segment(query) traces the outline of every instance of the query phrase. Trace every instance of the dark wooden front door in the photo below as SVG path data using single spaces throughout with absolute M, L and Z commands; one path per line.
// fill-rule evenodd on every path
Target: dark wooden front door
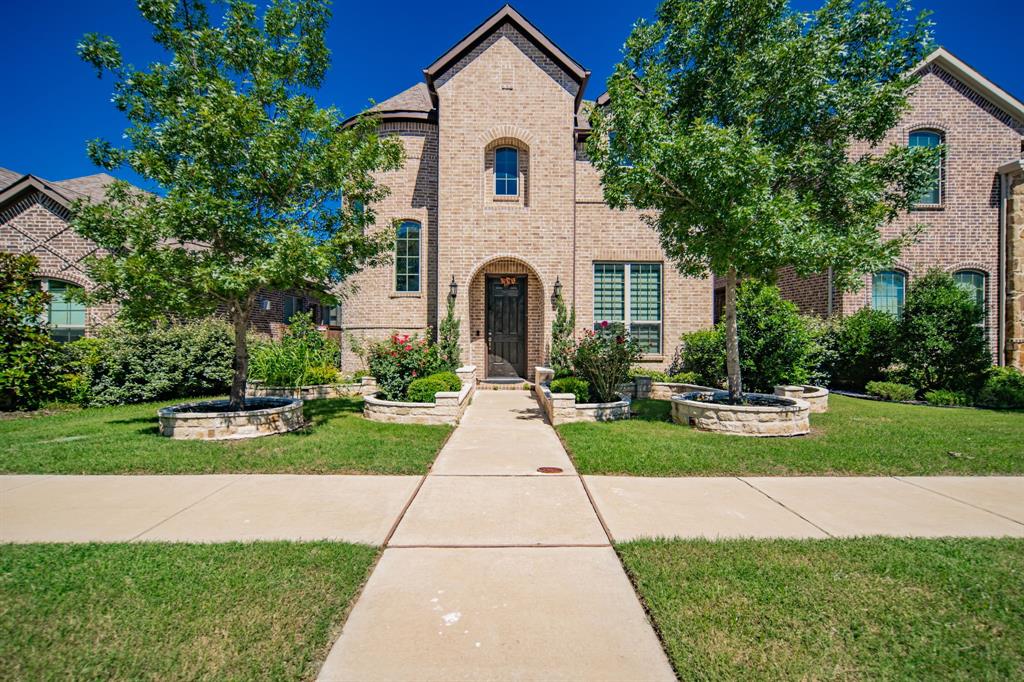
M 486 284 L 487 377 L 526 377 L 526 363 L 527 277 L 523 275 L 487 276 Z

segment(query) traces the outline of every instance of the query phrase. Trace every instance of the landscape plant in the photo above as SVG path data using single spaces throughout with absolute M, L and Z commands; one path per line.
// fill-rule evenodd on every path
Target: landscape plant
M 865 388 L 868 394 L 887 400 L 897 402 L 902 402 L 911 401 L 916 398 L 918 391 L 914 386 L 897 382 L 879 381 L 873 381 L 866 384 Z
M 673 365 L 672 369 L 679 369 L 696 377 L 696 383 L 715 388 L 721 387 L 725 381 L 726 373 L 725 342 L 720 324 L 714 328 L 683 334 L 681 338 L 680 354 L 681 362 Z
M 984 311 L 970 294 L 960 287 L 948 273 L 932 270 L 910 284 L 898 329 L 897 359 L 901 365 L 900 372 L 906 381 L 921 390 L 943 389 L 973 393 L 981 388 L 992 360 L 984 329 Z
M 924 393 L 924 400 L 930 405 L 935 406 L 968 406 L 973 404 L 972 398 L 967 394 L 962 392 L 943 389 L 934 389 Z
M 658 232 L 665 253 L 685 275 L 702 276 L 710 272 L 725 282 L 725 338 L 729 394 L 732 401 L 742 400 L 741 343 L 737 327 L 736 294 L 739 283 L 748 278 L 768 279 L 787 265 L 801 276 L 830 271 L 838 288 L 850 287 L 864 273 L 889 265 L 913 235 L 913 230 L 886 240 L 880 230 L 912 207 L 930 182 L 941 149 L 896 145 L 864 153 L 897 125 L 908 107 L 907 96 L 918 80 L 915 68 L 931 48 L 929 25 L 924 15 L 912 19 L 908 2 L 829 0 L 816 12 L 795 12 L 786 0 L 664 0 L 654 22 L 637 21 L 623 49 L 623 57 L 608 82 L 607 103 L 593 108 L 587 151 L 601 177 L 606 202 L 614 208 L 641 208 L 646 221 Z
M 429 338 L 415 335 L 393 333 L 386 339 L 368 344 L 367 354 L 370 373 L 376 380 L 381 397 L 387 400 L 400 401 L 406 400 L 409 386 L 415 379 L 454 369 L 441 358 L 438 347 L 429 343 Z
M 107 171 L 125 167 L 139 176 L 157 194 L 135 191 L 122 181 L 111 184 L 103 202 L 76 204 L 71 222 L 78 233 L 98 245 L 98 255 L 88 260 L 88 275 L 98 284 L 91 301 L 119 301 L 121 317 L 141 323 L 161 316 L 200 317 L 223 309 L 232 323 L 234 354 L 229 409 L 243 409 L 248 365 L 247 335 L 255 304 L 265 290 L 304 290 L 330 303 L 337 284 L 364 267 L 386 263 L 394 242 L 394 229 L 375 229 L 374 205 L 388 194 L 376 178 L 402 166 L 402 143 L 395 137 L 380 137 L 376 119 L 362 115 L 345 125 L 336 109 L 319 107 L 312 94 L 322 85 L 330 60 L 324 37 L 331 14 L 327 0 L 272 0 L 261 15 L 253 3 L 235 0 L 211 9 L 201 0 L 155 0 L 138 3 L 140 11 L 165 59 L 139 70 L 127 63 L 114 40 L 91 32 L 77 46 L 81 58 L 114 78 L 113 104 L 129 120 L 122 147 L 97 139 L 88 144 L 89 159 Z
M 455 299 L 450 297 L 447 304 L 447 311 L 439 326 L 438 343 L 440 357 L 444 364 L 452 368 L 460 366 L 460 332 L 461 322 L 455 314 Z
M 899 332 L 896 318 L 888 312 L 869 308 L 863 308 L 851 315 L 830 320 L 822 341 L 827 349 L 827 356 L 824 362 L 823 372 L 829 379 L 829 386 L 862 391 L 867 383 L 884 379 L 886 370 L 894 364 L 897 341 Z
M 556 306 L 555 315 L 552 323 L 551 360 L 551 367 L 556 378 L 571 376 L 573 370 L 572 363 L 575 350 L 575 333 L 576 317 L 574 308 L 570 310 L 566 304 L 563 297 L 559 295 L 556 300 Z
M 415 379 L 409 385 L 407 392 L 407 401 L 412 402 L 434 402 L 436 392 L 458 392 L 461 388 L 461 380 L 454 372 L 440 372 L 428 376 Z
M 551 381 L 549 388 L 552 393 L 566 393 L 573 394 L 577 403 L 582 404 L 590 402 L 590 385 L 586 380 L 571 376 L 564 376 Z
M 270 339 L 254 341 L 250 354 L 249 378 L 273 386 L 298 386 L 336 383 L 340 377 L 339 367 L 341 352 L 339 344 L 318 330 L 312 321 L 312 316 L 309 312 L 294 314 L 280 342 Z
M 13 254 L 0 252 L 0 411 L 19 409 L 31 409 L 54 397 L 59 389 L 59 379 L 64 361 L 64 355 L 59 344 L 50 338 L 46 316 L 50 296 L 33 283 L 39 261 L 30 254 Z
M 977 404 L 985 407 L 1004 408 L 1024 408 L 1024 373 L 1012 367 L 1004 366 L 1002 367 L 993 367 L 988 370 L 985 383 L 978 396 Z
M 643 354 L 639 345 L 629 337 L 622 324 L 603 321 L 596 325 L 596 330 L 586 330 L 577 344 L 573 360 L 575 375 L 587 382 L 591 399 L 595 402 L 613 402 L 619 400 L 619 386 L 629 380 L 630 370 Z

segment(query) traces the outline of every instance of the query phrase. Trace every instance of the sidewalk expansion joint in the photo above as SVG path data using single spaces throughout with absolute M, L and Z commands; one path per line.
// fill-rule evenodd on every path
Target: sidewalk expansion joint
M 390 544 L 385 549 L 507 549 L 511 548 L 536 549 L 581 548 L 611 548 L 611 543 L 572 543 L 550 544 L 519 544 L 515 543 L 507 544 L 440 544 Z
M 744 483 L 759 493 L 763 495 L 787 511 L 796 516 L 823 533 L 830 538 L 836 537 L 824 528 L 815 523 L 805 516 L 793 509 L 759 488 L 749 481 L 742 477 L 737 476 L 736 479 Z
M 152 531 L 172 519 L 238 482 L 251 477 L 247 473 L 233 478 L 224 485 L 178 510 L 132 537 L 128 539 L 128 542 L 133 542 L 140 539 L 144 535 Z
M 892 476 L 893 479 L 920 489 L 925 491 L 951 500 L 1004 519 L 1019 525 L 1024 526 L 1024 522 L 1019 521 L 1019 520 L 967 501 L 914 482 L 899 476 Z

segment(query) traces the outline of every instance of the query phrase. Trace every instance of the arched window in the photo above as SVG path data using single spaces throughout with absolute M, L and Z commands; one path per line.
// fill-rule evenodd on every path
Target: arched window
M 419 223 L 412 221 L 403 221 L 398 229 L 396 243 L 396 292 L 420 292 L 420 241 L 421 227 Z
M 985 314 L 983 318 L 983 327 L 987 321 L 986 292 L 986 276 L 984 273 L 972 270 L 964 270 L 954 273 L 954 279 L 959 286 L 969 293 Z
M 898 318 L 901 317 L 904 304 L 906 281 L 906 276 L 899 271 L 890 270 L 874 273 L 872 284 L 872 308 L 888 312 Z
M 51 279 L 43 279 L 38 281 L 39 288 L 50 294 L 50 300 L 47 311 L 47 321 L 50 327 L 50 334 L 53 339 L 59 342 L 70 342 L 85 336 L 86 308 L 82 303 L 71 300 L 69 294 L 74 291 L 81 291 L 81 287 L 72 283 Z
M 518 149 L 511 147 L 501 147 L 495 150 L 495 194 L 499 196 L 517 196 L 519 192 L 518 186 L 519 182 L 519 154 Z
M 918 200 L 917 205 L 939 205 L 943 202 L 942 191 L 944 168 L 944 159 L 940 158 L 936 162 L 930 185 Z M 911 133 L 909 137 L 909 147 L 937 147 L 943 144 L 943 137 L 941 133 L 931 130 L 918 130 Z

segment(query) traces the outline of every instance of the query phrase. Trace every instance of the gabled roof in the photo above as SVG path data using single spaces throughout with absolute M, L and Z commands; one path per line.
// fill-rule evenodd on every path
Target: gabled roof
M 2 190 L 14 182 L 22 177 L 22 173 L 17 173 L 8 169 L 0 167 L 0 190 Z
M 915 72 L 933 64 L 940 67 L 967 85 L 994 106 L 1015 119 L 1020 123 L 1024 124 L 1024 103 L 1014 97 L 983 76 L 978 72 L 944 48 L 940 46 L 930 54 L 915 68 Z
M 66 209 L 70 209 L 73 202 L 79 199 L 86 199 L 90 201 L 102 201 L 105 197 L 106 188 L 117 179 L 108 174 L 101 173 L 53 182 L 28 174 L 22 175 L 0 167 L 0 209 L 23 196 L 28 192 L 37 191 Z
M 579 87 L 576 97 L 577 109 L 591 72 L 574 60 L 510 5 L 506 4 L 446 52 L 423 71 L 431 94 L 435 92 L 434 81 L 459 59 L 500 28 L 507 23 L 513 25 L 531 42 L 551 59 L 577 82 Z

